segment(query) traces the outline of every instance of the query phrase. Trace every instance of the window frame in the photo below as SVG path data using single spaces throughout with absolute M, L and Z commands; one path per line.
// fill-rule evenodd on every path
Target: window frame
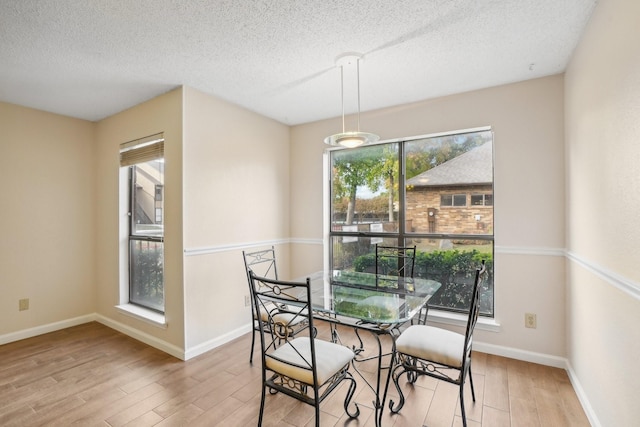
M 119 170 L 120 230 L 120 270 L 119 303 L 116 307 L 124 313 L 162 327 L 166 326 L 164 316 L 166 307 L 165 300 L 164 250 L 165 220 L 164 198 L 165 182 L 164 147 L 165 141 L 163 132 L 119 144 L 120 166 Z M 142 197 L 138 202 L 136 197 Z M 135 182 L 140 179 L 140 184 Z
M 332 153 L 350 149 L 339 147 L 332 147 L 325 150 L 325 178 L 326 185 L 324 193 L 325 217 L 325 268 L 333 269 L 334 255 L 334 239 L 346 237 L 354 239 L 361 237 L 375 239 L 395 239 L 398 246 L 406 246 L 406 240 L 425 239 L 484 241 L 490 242 L 494 261 L 495 259 L 495 237 L 493 233 L 471 234 L 433 233 L 423 231 L 419 232 L 407 230 L 406 217 L 406 185 L 405 166 L 406 160 L 405 143 L 423 139 L 442 137 L 479 132 L 494 132 L 490 126 L 468 129 L 380 141 L 370 145 L 398 144 L 398 159 L 399 163 L 398 182 L 398 216 L 397 232 L 347 231 L 334 229 L 333 216 L 333 209 L 334 197 L 333 192 Z M 489 207 L 494 210 L 494 204 L 480 206 L 471 204 L 471 193 L 465 192 L 465 206 L 442 206 L 448 209 L 455 208 Z M 493 296 L 492 294 L 491 314 L 481 313 L 484 318 L 495 318 L 495 282 L 492 277 Z M 437 310 L 453 313 L 459 312 L 459 310 L 438 307 Z M 495 185 L 495 174 L 492 180 L 492 189 Z M 492 170 L 495 166 L 495 160 L 492 160 Z M 486 193 L 482 193 L 484 202 Z M 494 229 L 492 221 L 490 229 Z M 491 195 L 493 200 L 493 189 Z M 452 192 L 452 203 L 454 198 Z
M 483 193 L 472 193 L 470 196 L 470 207 L 493 207 L 493 194 Z M 483 202 L 480 204 L 474 204 L 473 202 L 473 198 L 478 196 L 482 197 L 481 201 Z M 491 199 L 491 203 L 487 204 L 487 200 L 489 198 Z

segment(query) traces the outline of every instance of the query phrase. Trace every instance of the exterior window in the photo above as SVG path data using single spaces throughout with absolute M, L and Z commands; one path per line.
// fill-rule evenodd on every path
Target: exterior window
M 445 207 L 462 207 L 466 206 L 466 194 L 443 194 L 441 197 L 440 206 Z
M 129 273 L 129 302 L 164 314 L 164 217 L 164 172 L 163 139 L 150 142 L 143 138 L 142 142 L 133 140 L 130 147 L 121 148 L 121 165 L 128 167 L 129 184 L 128 189 L 129 209 L 128 213 L 129 223 L 128 243 Z M 134 153 L 138 149 L 142 153 Z
M 474 206 L 493 206 L 493 195 L 491 194 L 474 194 L 472 195 L 471 196 L 471 205 Z
M 430 301 L 430 307 L 450 311 L 467 310 L 475 269 L 483 259 L 487 262 L 489 274 L 481 292 L 481 315 L 492 317 L 494 313 L 493 276 L 493 136 L 489 127 L 484 129 L 412 138 L 351 149 L 333 149 L 329 151 L 331 181 L 329 194 L 330 214 L 329 243 L 331 268 L 375 272 L 375 244 L 410 246 L 416 245 L 417 252 L 414 276 L 438 280 L 443 285 Z

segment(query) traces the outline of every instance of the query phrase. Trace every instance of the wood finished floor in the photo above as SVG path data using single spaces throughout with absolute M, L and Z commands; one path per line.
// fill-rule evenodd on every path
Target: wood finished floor
M 183 362 L 96 322 L 83 325 L 0 346 L 0 426 L 184 426 L 256 426 L 261 389 L 260 360 L 257 350 L 253 367 L 248 362 L 249 334 L 191 360 Z M 467 384 L 467 410 L 469 427 L 531 426 L 590 426 L 564 370 L 475 352 L 472 367 L 477 400 L 473 405 Z M 400 415 L 384 414 L 383 426 L 406 426 L 417 427 L 462 426 L 456 386 L 426 378 L 421 378 L 415 386 L 404 385 L 407 401 Z M 321 426 L 374 426 L 372 403 L 373 393 L 359 381 L 356 398 L 361 410 L 360 418 L 351 421 L 345 416 L 342 404 L 345 389 L 340 389 L 322 405 Z M 313 408 L 281 394 L 267 396 L 264 426 L 313 426 Z M 366 362 L 361 369 L 366 377 L 374 377 L 375 365 Z M 343 341 L 352 338 L 352 331 L 340 330 Z M 320 325 L 320 337 L 327 334 L 326 325 Z M 397 394 L 394 388 L 389 395 L 395 399 Z

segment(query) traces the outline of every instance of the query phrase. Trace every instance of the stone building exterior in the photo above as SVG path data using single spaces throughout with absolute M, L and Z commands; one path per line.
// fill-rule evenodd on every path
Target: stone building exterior
M 407 225 L 414 232 L 445 234 L 493 234 L 493 178 L 492 143 L 488 142 L 457 157 L 439 165 L 412 178 L 407 181 L 406 201 Z

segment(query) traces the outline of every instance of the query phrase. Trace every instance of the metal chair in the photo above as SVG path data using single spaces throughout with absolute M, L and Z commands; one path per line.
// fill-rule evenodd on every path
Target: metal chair
M 377 275 L 408 277 L 413 278 L 414 274 L 416 255 L 416 245 L 412 246 L 391 246 L 376 244 L 375 257 L 375 271 Z M 428 313 L 428 304 L 417 314 L 417 324 L 425 324 Z M 412 320 L 411 324 L 415 323 Z
M 276 259 L 274 245 L 271 248 L 257 251 L 249 252 L 243 251 L 243 257 L 245 265 L 250 296 L 253 300 L 253 293 L 251 286 L 250 272 L 252 271 L 259 276 L 274 279 L 278 279 Z M 269 314 L 274 315 L 281 309 L 273 304 L 262 309 L 259 313 L 255 311 L 255 305 L 252 300 L 251 304 L 252 326 L 252 340 L 250 356 L 250 362 L 252 365 L 256 336 L 260 330 L 259 323 L 263 323 L 266 328 L 269 329 Z M 305 325 L 295 325 L 298 327 L 292 329 L 291 333 L 293 334 Z M 287 317 L 291 317 L 283 313 L 282 316 Z M 298 323 L 302 321 L 302 319 L 298 319 Z
M 376 244 L 375 261 L 376 259 L 376 274 L 393 276 L 414 277 L 414 270 L 416 255 L 416 246 L 407 247 L 397 246 L 388 246 Z
M 468 374 L 473 401 L 475 402 L 475 396 L 471 371 L 472 336 L 478 318 L 480 285 L 485 275 L 486 268 L 483 260 L 481 267 L 476 269 L 475 279 L 472 288 L 471 300 L 465 335 L 440 328 L 423 325 L 412 325 L 402 332 L 396 341 L 396 361 L 391 372 L 392 377 L 399 394 L 400 400 L 395 408 L 394 402 L 390 401 L 389 407 L 392 413 L 398 413 L 404 405 L 405 399 L 399 383 L 401 375 L 407 374 L 407 378 L 413 385 L 419 376 L 425 375 L 454 384 L 459 385 L 459 396 L 463 425 L 467 426 L 464 402 L 464 384 Z
M 319 426 L 321 402 L 344 380 L 351 381 L 344 402 L 345 411 L 352 418 L 358 417 L 360 411 L 358 405 L 354 403 L 355 411 L 350 413 L 349 406 L 356 389 L 356 383 L 348 368 L 355 356 L 353 350 L 335 343 L 315 338 L 315 330 L 313 326 L 313 314 L 310 306 L 311 294 L 309 278 L 304 282 L 288 282 L 256 276 L 251 270 L 249 274 L 256 312 L 269 312 L 268 322 L 259 322 L 262 363 L 262 392 L 258 425 L 262 425 L 267 389 L 272 393 L 280 392 L 315 407 L 315 426 Z M 269 309 L 273 304 L 282 308 L 272 316 Z M 295 337 L 291 332 L 302 324 L 306 326 L 296 331 Z

